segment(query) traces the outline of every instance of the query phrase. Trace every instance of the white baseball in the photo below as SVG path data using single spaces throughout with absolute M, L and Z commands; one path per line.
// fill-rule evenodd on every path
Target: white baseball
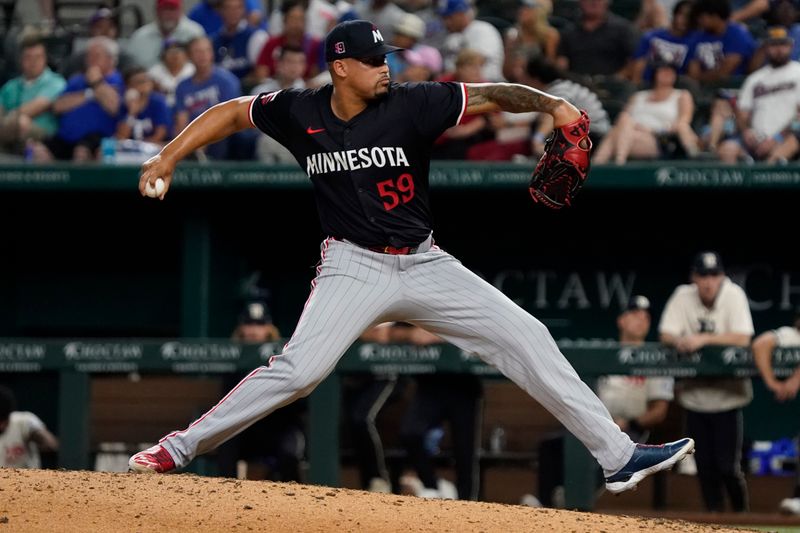
M 145 192 L 147 196 L 153 198 L 157 198 L 161 196 L 165 189 L 165 181 L 161 178 L 157 178 L 155 182 L 155 187 L 151 186 L 149 180 L 146 184 L 145 188 Z

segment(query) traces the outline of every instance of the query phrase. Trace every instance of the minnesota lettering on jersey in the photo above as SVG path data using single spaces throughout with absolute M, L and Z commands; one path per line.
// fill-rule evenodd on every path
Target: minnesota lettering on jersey
M 409 167 L 410 165 L 402 147 L 374 147 L 370 148 L 353 149 L 341 151 L 317 153 L 307 157 L 306 171 L 308 176 L 332 172 L 358 170 L 374 166 L 379 168 L 384 166 L 401 167 Z

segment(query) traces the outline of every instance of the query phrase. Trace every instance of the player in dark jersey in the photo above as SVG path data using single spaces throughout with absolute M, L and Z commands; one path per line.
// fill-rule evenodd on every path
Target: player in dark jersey
M 670 467 L 695 447 L 691 438 L 652 448 L 634 444 L 614 423 L 606 408 L 566 361 L 545 326 L 433 243 L 428 191 L 429 158 L 433 141 L 446 129 L 460 122 L 464 115 L 497 111 L 549 113 L 557 129 L 580 118 L 579 110 L 566 101 L 525 86 L 505 83 L 472 84 L 454 83 L 391 84 L 385 55 L 399 49 L 385 44 L 379 30 L 368 21 L 349 21 L 338 25 L 327 35 L 324 49 L 333 83 L 314 90 L 284 90 L 220 103 L 196 119 L 159 153 L 143 165 L 139 186 L 143 196 L 161 177 L 167 186 L 159 197 L 165 198 L 176 163 L 200 147 L 254 125 L 287 147 L 312 180 L 324 231 L 330 236 L 321 244 L 321 259 L 310 295 L 296 329 L 282 353 L 248 375 L 211 410 L 182 431 L 171 432 L 155 446 L 132 456 L 128 464 L 133 472 L 167 472 L 212 449 L 277 408 L 307 394 L 334 369 L 340 357 L 365 329 L 382 322 L 398 320 L 418 325 L 470 353 L 476 353 L 532 395 L 584 443 L 605 470 L 607 488 L 614 493 L 630 489 L 649 474 Z

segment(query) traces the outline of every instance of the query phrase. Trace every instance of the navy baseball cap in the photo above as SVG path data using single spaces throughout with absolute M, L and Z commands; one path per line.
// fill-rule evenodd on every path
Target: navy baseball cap
M 401 48 L 386 44 L 380 31 L 373 23 L 363 20 L 352 20 L 338 23 L 327 35 L 325 39 L 325 59 L 327 63 L 338 59 L 351 58 L 362 58 L 383 55 L 402 50 Z
M 255 300 L 247 303 L 239 317 L 239 324 L 257 324 L 264 325 L 272 322 L 271 313 L 265 301 Z
M 696 255 L 692 263 L 692 272 L 701 276 L 713 275 L 717 275 L 724 272 L 724 267 L 720 256 L 717 252 L 711 251 L 703 251 Z
M 650 310 L 650 302 L 648 298 L 642 295 L 633 295 L 629 301 L 625 309 L 626 311 L 643 310 Z

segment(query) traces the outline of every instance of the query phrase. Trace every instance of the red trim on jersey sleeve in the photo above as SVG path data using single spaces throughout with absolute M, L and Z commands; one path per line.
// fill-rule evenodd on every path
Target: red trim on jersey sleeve
M 252 110 L 253 112 L 253 106 L 258 96 L 254 96 L 251 100 L 248 111 L 248 116 L 252 126 L 257 127 L 254 122 L 253 119 Z
M 465 83 L 459 83 L 461 89 L 462 97 L 462 107 L 455 125 L 461 125 L 462 121 L 465 116 L 465 112 L 468 104 L 468 96 Z

